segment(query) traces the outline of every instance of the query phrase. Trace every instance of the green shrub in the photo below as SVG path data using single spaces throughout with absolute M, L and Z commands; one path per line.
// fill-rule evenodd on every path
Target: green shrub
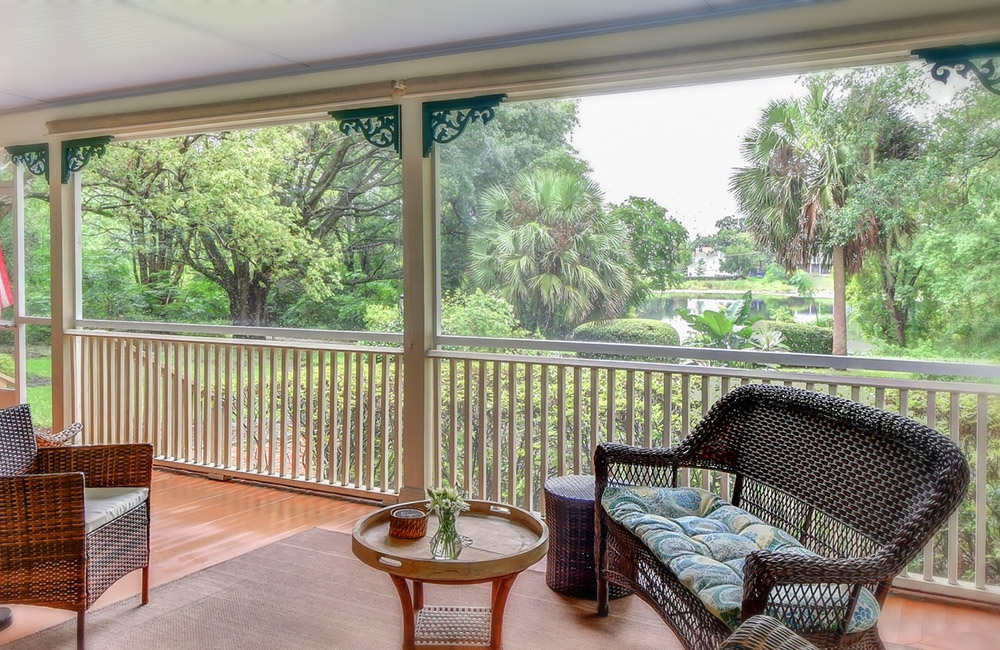
M 787 323 L 795 323 L 794 315 L 790 308 L 786 306 L 780 306 L 772 310 L 771 313 L 772 320 Z
M 824 328 L 828 328 L 832 329 L 834 320 L 832 314 L 822 314 L 817 316 L 815 320 L 812 324 L 818 327 Z
M 784 335 L 784 342 L 792 352 L 815 354 L 831 354 L 833 345 L 833 329 L 797 323 L 791 323 L 776 321 L 760 321 L 761 324 L 766 323 Z
M 365 304 L 364 322 L 366 330 L 377 332 L 402 332 L 403 327 L 401 315 L 398 306 L 391 306 L 383 304 L 371 303 Z
M 523 338 L 528 334 L 520 328 L 512 305 L 501 296 L 483 292 L 477 288 L 473 293 L 454 293 L 445 297 L 441 305 L 441 325 L 442 333 L 450 335 L 498 338 Z
M 784 268 L 777 264 L 773 263 L 767 265 L 764 277 L 767 282 L 783 282 L 788 279 L 788 275 Z
M 9 377 L 13 377 L 15 373 L 15 362 L 12 355 L 5 353 L 0 353 L 0 373 Z
M 676 329 L 667 323 L 651 319 L 618 319 L 614 320 L 584 323 L 573 330 L 572 340 L 611 343 L 671 346 L 679 345 L 680 337 Z M 619 355 L 579 353 L 579 356 L 587 358 L 627 359 L 671 362 L 675 360 L 656 357 L 640 357 Z
M 798 270 L 788 279 L 788 283 L 797 288 L 798 296 L 811 296 L 813 292 L 813 281 L 811 276 L 803 270 Z

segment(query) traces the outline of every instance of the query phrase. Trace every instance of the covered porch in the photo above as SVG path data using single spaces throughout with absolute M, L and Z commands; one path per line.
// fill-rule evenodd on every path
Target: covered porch
M 944 13 L 934 2 L 747 2 L 697 2 L 669 12 L 649 2 L 574 18 L 572 3 L 555 3 L 531 19 L 499 24 L 488 34 L 489 12 L 459 20 L 452 35 L 425 14 L 417 16 L 426 39 L 399 30 L 384 48 L 355 43 L 349 51 L 323 50 L 326 34 L 278 11 L 287 35 L 267 43 L 263 19 L 245 34 L 213 34 L 227 51 L 158 68 L 153 82 L 124 67 L 107 83 L 69 88 L 74 76 L 53 57 L 46 63 L 59 77 L 33 87 L 30 99 L 0 87 L 0 140 L 12 161 L 0 176 L 0 206 L 9 210 L 13 238 L 5 257 L 14 277 L 11 304 L 0 327 L 12 339 L 13 374 L 0 377 L 0 404 L 29 401 L 29 331 L 44 331 L 51 350 L 51 428 L 82 422 L 81 444 L 150 443 L 153 447 L 153 585 L 163 585 L 313 527 L 343 533 L 376 506 L 421 499 L 427 486 L 459 483 L 473 497 L 521 507 L 545 516 L 544 484 L 549 477 L 592 473 L 593 452 L 602 441 L 668 448 L 684 439 L 717 400 L 744 383 L 768 383 L 823 392 L 907 416 L 938 430 L 961 447 L 974 469 L 973 484 L 959 509 L 896 581 L 879 623 L 885 641 L 915 648 L 985 649 L 1000 630 L 1000 558 L 993 464 L 1000 435 L 1000 371 L 996 364 L 574 340 L 565 337 L 507 338 L 448 333 L 443 329 L 441 150 L 467 130 L 485 128 L 500 104 L 918 60 L 914 51 L 1000 41 L 991 2 L 966 0 Z M 329 121 L 331 115 L 378 150 L 396 152 L 399 169 L 399 328 L 363 331 L 273 326 L 254 321 L 230 325 L 87 317 L 84 302 L 84 170 L 111 143 Z M 25 236 L 26 178 L 47 178 L 48 279 L 43 291 L 29 286 Z M 567 634 L 584 641 L 599 623 L 587 602 L 572 602 L 547 592 L 536 595 L 564 612 Z M 63 621 L 68 614 L 17 606 L 15 627 L 0 633 L 1 644 Z M 684 469 L 678 482 L 730 498 L 734 485 L 729 473 Z M 264 47 L 292 47 L 296 30 L 306 30 L 312 52 L 273 57 Z M 139 579 L 130 575 L 100 600 L 103 606 L 137 593 Z M 639 625 L 649 646 L 674 647 L 668 628 Z M 655 624 L 655 613 L 632 601 L 622 615 Z M 189 34 L 164 52 L 208 46 Z M 360 20 L 344 31 L 377 32 L 375 22 Z M 380 625 L 396 630 L 398 612 L 386 611 Z M 247 64 L 243 38 L 261 38 Z M 195 31 L 213 20 L 181 15 Z M 178 16 L 148 18 L 162 29 Z M 33 289 L 46 305 L 39 310 L 28 300 Z M 97 32 L 88 51 L 102 54 Z

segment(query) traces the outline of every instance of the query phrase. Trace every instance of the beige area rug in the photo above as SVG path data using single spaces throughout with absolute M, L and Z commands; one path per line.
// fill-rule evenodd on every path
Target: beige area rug
M 89 650 L 397 650 L 401 644 L 400 604 L 388 575 L 364 565 L 351 554 L 349 535 L 314 528 L 152 590 L 150 605 L 141 608 L 136 597 L 89 613 L 86 642 Z M 547 589 L 541 572 L 527 570 L 517 579 L 507 605 L 504 630 L 506 650 L 563 649 L 681 650 L 680 644 L 652 610 L 635 596 L 613 601 L 609 618 L 596 617 L 594 601 L 565 598 Z M 4 650 L 72 650 L 75 646 L 75 624 L 73 620 L 3 646 Z M 489 586 L 448 587 L 428 585 L 424 599 L 431 604 L 485 605 L 489 597 Z
M 148 606 L 140 607 L 135 597 L 89 613 L 87 624 L 87 650 L 397 650 L 401 644 L 401 614 L 397 594 L 388 576 L 359 562 L 350 551 L 350 536 L 315 528 L 154 589 Z M 547 589 L 541 572 L 527 570 L 517 579 L 507 605 L 504 629 L 506 650 L 578 648 L 584 650 L 610 647 L 634 650 L 680 650 L 680 645 L 652 610 L 635 596 L 613 602 L 609 618 L 597 618 L 593 601 L 565 598 Z M 70 621 L 3 646 L 4 650 L 70 650 L 75 648 L 75 622 Z M 485 605 L 489 598 L 489 586 L 442 587 L 427 586 L 424 600 L 430 604 Z

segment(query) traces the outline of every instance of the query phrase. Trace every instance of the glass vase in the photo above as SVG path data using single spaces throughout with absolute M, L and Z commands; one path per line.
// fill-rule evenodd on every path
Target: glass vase
M 430 541 L 430 548 L 433 558 L 441 560 L 452 560 L 457 559 L 462 549 L 463 543 L 457 532 L 456 523 L 459 512 L 458 510 L 439 510 L 437 514 L 438 520 L 438 528 Z

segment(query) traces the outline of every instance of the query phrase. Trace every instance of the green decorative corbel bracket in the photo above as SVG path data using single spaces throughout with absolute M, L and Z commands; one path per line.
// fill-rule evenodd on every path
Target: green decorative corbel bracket
M 995 59 L 1000 57 L 1000 42 L 983 44 L 921 49 L 913 50 L 912 54 L 932 65 L 931 76 L 936 80 L 946 84 L 952 70 L 967 80 L 971 72 L 989 92 L 1000 95 L 1000 80 Z M 973 60 L 981 61 L 978 65 Z
M 23 145 L 6 147 L 6 151 L 10 154 L 13 163 L 23 165 L 33 174 L 37 176 L 43 176 L 48 180 L 48 146 L 45 142 L 39 144 Z
M 106 145 L 112 140 L 112 136 L 100 136 L 91 138 L 72 140 L 62 142 L 62 183 L 67 183 L 72 173 L 83 170 L 93 156 L 102 157 L 106 152 Z
M 332 111 L 329 114 L 340 122 L 339 129 L 343 134 L 348 135 L 359 133 L 371 144 L 376 147 L 385 148 L 392 147 L 396 153 L 400 154 L 400 109 L 399 105 Z
M 470 123 L 478 121 L 485 125 L 495 117 L 495 108 L 507 98 L 506 94 L 497 94 L 470 98 L 430 102 L 423 103 L 423 157 L 429 156 L 435 143 L 443 144 L 457 139 Z

